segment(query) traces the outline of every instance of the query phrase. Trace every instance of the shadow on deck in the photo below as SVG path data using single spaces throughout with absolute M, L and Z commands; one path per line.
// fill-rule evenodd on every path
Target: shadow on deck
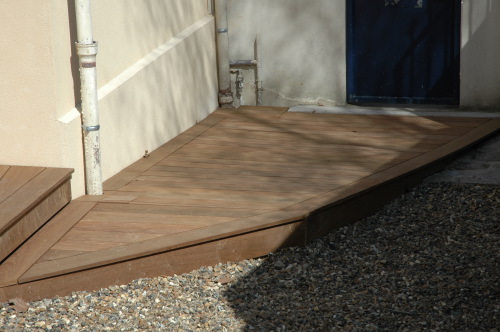
M 0 264 L 0 301 L 20 297 L 28 301 L 129 282 L 133 279 L 184 273 L 205 265 L 262 256 L 286 246 L 303 245 L 341 226 L 369 215 L 425 177 L 439 170 L 458 153 L 496 132 L 500 126 L 500 120 L 481 118 L 392 116 L 289 113 L 286 108 L 264 107 L 243 107 L 237 110 L 218 110 L 198 124 L 105 182 L 105 195 L 97 197 L 87 196 L 75 199 L 11 254 Z

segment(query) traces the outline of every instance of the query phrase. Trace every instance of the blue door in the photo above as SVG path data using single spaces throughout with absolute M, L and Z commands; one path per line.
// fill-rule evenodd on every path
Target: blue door
M 461 0 L 347 0 L 347 103 L 442 104 L 459 105 L 459 72 Z

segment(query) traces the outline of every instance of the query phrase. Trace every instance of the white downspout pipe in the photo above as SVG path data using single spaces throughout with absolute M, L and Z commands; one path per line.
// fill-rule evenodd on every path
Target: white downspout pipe
M 229 56 L 228 26 L 227 21 L 227 0 L 215 0 L 215 12 L 217 48 L 218 68 L 219 92 L 219 103 L 221 107 L 233 107 L 233 95 L 231 91 L 230 65 Z
M 80 76 L 81 82 L 82 114 L 82 124 L 84 139 L 85 161 L 86 191 L 88 195 L 103 195 L 99 128 L 98 103 L 96 73 L 97 42 L 93 41 L 91 15 L 90 0 L 75 0 L 75 6 L 77 30 L 77 39 L 76 48 L 79 59 Z

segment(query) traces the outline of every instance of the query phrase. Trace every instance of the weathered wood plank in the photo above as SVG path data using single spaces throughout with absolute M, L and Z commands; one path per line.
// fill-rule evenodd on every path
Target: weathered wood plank
M 97 251 L 132 244 L 130 243 L 142 242 L 163 236 L 163 233 L 146 233 L 130 232 L 124 229 L 120 230 L 113 229 L 112 231 L 99 230 L 95 231 L 91 230 L 86 230 L 72 229 L 51 248 L 58 250 L 73 250 L 85 252 L 93 252 Z M 168 230 L 166 234 L 170 234 Z
M 256 207 L 261 203 L 264 209 L 274 206 L 283 206 L 283 204 L 287 204 L 291 201 L 296 201 L 308 197 L 312 197 L 316 195 L 304 193 L 300 194 L 294 193 L 258 191 L 236 190 L 201 189 L 191 188 L 169 188 L 154 186 L 146 186 L 130 184 L 123 188 L 125 191 L 134 191 L 149 192 L 134 200 L 134 202 L 144 201 L 153 197 L 172 199 L 176 201 L 176 204 L 185 205 L 185 202 L 196 202 L 196 204 L 202 204 L 202 201 L 215 202 L 226 204 L 234 204 L 234 206 L 245 208 L 244 203 L 248 203 Z
M 27 213 L 14 223 L 9 229 L 4 232 L 0 238 L 0 262 L 9 255 L 20 245 L 41 227 L 54 215 L 71 200 L 71 189 L 69 180 L 42 200 Z
M 306 188 L 330 188 L 333 186 L 345 184 L 346 181 L 355 180 L 371 173 L 368 172 L 345 172 L 339 171 L 330 175 L 326 175 L 321 178 L 311 178 L 306 174 L 297 172 L 297 177 L 286 176 L 286 173 L 276 172 L 276 176 L 265 176 L 256 174 L 252 176 L 248 175 L 232 174 L 225 173 L 223 169 L 219 169 L 219 176 L 214 177 L 214 173 L 206 173 L 198 168 L 198 172 L 184 173 L 182 175 L 181 169 L 177 169 L 179 173 L 166 171 L 149 171 L 142 173 L 144 174 L 136 179 L 140 181 L 144 180 L 149 181 L 166 181 L 174 185 L 178 183 L 181 185 L 187 183 L 194 186 L 198 183 L 202 185 L 221 184 L 240 185 L 240 188 L 249 183 L 278 186 L 283 185 L 294 187 L 304 186 Z M 311 169 L 305 172 L 313 172 Z
M 241 122 L 231 121 L 223 121 L 216 126 L 217 129 L 232 129 L 252 131 L 287 132 L 292 132 L 298 134 L 308 133 L 312 132 L 319 133 L 333 131 L 338 133 L 345 132 L 374 133 L 416 134 L 418 134 L 425 130 L 434 135 L 460 135 L 470 130 L 470 127 L 457 127 L 420 125 L 411 124 L 403 122 L 373 122 L 359 123 L 355 124 L 349 123 L 295 123 L 295 124 L 259 122 L 239 121 Z
M 103 188 L 108 191 L 112 191 L 117 190 L 123 186 L 127 184 L 133 180 L 142 173 L 138 171 L 134 172 L 128 171 L 122 171 L 107 180 L 103 183 Z
M 38 167 L 16 166 L 12 166 L 7 169 L 0 182 L 0 204 L 19 190 L 28 182 L 35 177 L 45 169 L 44 167 Z M 2 211 L 2 205 L 0 205 L 0 211 Z
M 375 154 L 365 155 L 358 155 L 354 153 L 350 156 L 348 152 L 335 154 L 333 153 L 303 153 L 299 155 L 287 154 L 277 154 L 272 152 L 262 151 L 241 152 L 236 150 L 230 151 L 208 151 L 204 149 L 183 149 L 176 152 L 174 156 L 178 158 L 201 158 L 214 159 L 235 160 L 258 161 L 268 161 L 284 163 L 313 164 L 321 164 L 328 166 L 339 163 L 348 164 L 354 163 L 364 165 L 369 165 L 372 160 L 382 160 L 386 161 L 388 159 L 404 161 L 415 157 L 421 153 L 417 153 L 413 154 L 397 153 L 387 156 Z
M 12 166 L 6 165 L 0 165 L 0 181 L 2 178 L 7 172 L 10 168 Z
M 367 114 L 363 115 L 349 114 L 338 114 L 316 113 L 314 114 L 298 112 L 287 112 L 282 115 L 281 119 L 289 119 L 311 121 L 317 120 L 328 121 L 344 121 L 353 123 L 360 122 L 365 122 L 369 121 L 374 122 L 384 121 L 384 119 L 395 122 L 403 122 L 419 124 L 440 123 L 447 125 L 462 126 L 466 126 L 471 128 L 479 126 L 491 119 L 485 118 L 461 117 L 431 116 L 417 116 L 395 115 L 371 115 Z
M 38 259 L 37 263 L 64 258 L 75 256 L 82 254 L 86 253 L 85 252 L 73 250 L 58 250 L 50 249 L 50 250 L 46 252 L 43 256 Z M 25 270 L 23 273 L 26 272 Z
M 199 173 L 207 172 L 220 173 L 220 171 L 227 171 L 227 174 L 242 175 L 283 176 L 296 177 L 291 174 L 302 173 L 304 177 L 321 177 L 339 174 L 363 174 L 367 171 L 376 171 L 390 166 L 397 163 L 385 160 L 373 160 L 370 164 L 360 165 L 355 163 L 345 164 L 336 163 L 327 167 L 321 164 L 311 164 L 289 163 L 266 161 L 238 160 L 232 160 L 201 158 L 181 158 L 171 157 L 149 169 L 152 171 L 161 171 L 168 172 L 179 171 L 183 172 L 183 169 L 190 177 L 192 172 Z
M 487 122 L 489 118 L 454 117 L 432 116 L 425 117 L 409 116 L 364 115 L 344 114 L 313 114 L 292 112 L 290 113 L 284 113 L 279 117 L 263 117 L 255 118 L 229 117 L 223 121 L 226 123 L 233 122 L 241 122 L 245 120 L 252 123 L 264 123 L 280 125 L 285 124 L 293 126 L 303 124 L 364 125 L 368 124 L 373 125 L 387 125 L 394 124 L 424 128 L 466 127 L 473 128 L 481 125 Z
M 146 170 L 161 160 L 165 158 L 209 129 L 225 118 L 221 115 L 213 114 L 191 128 L 174 138 L 157 149 L 151 152 L 147 158 L 142 158 L 124 170 L 126 172 L 141 172 Z
M 220 135 L 214 135 L 211 133 L 198 138 L 200 142 L 204 141 L 216 144 L 220 142 L 232 142 L 246 144 L 260 144 L 272 142 L 274 145 L 293 148 L 295 145 L 304 147 L 315 146 L 318 148 L 340 146 L 354 146 L 381 148 L 398 151 L 406 151 L 406 149 L 431 149 L 450 141 L 457 137 L 455 136 L 427 136 L 423 137 L 423 135 L 400 136 L 396 139 L 388 137 L 381 137 L 365 136 L 358 133 L 346 135 L 337 134 L 336 137 L 326 137 L 307 135 L 301 138 L 291 133 L 277 133 L 255 132 L 255 135 L 245 135 L 243 131 L 234 130 L 231 132 L 225 131 L 220 133 Z
M 134 222 L 129 219 L 125 221 L 107 218 L 113 218 L 113 216 L 102 215 L 103 220 L 97 221 L 88 221 L 82 222 L 73 230 L 114 232 L 125 227 L 127 228 L 127 232 L 156 234 L 165 235 L 179 233 L 197 228 L 209 226 L 218 223 L 216 222 L 200 222 L 196 224 L 192 222 L 184 224 L 180 223 L 166 223 L 150 221 L 149 216 L 146 215 L 144 219 Z M 225 222 L 229 220 L 221 220 L 218 222 Z
M 14 192 L 0 203 L 0 211 L 2 218 L 0 221 L 0 234 L 3 234 L 6 230 L 27 213 L 42 199 L 48 195 L 63 183 L 69 179 L 73 171 L 72 169 L 63 169 L 49 168 L 43 169 L 40 173 L 38 168 L 28 171 L 27 175 L 23 168 L 15 177 L 7 177 L 13 179 L 19 179 L 20 183 L 25 181 L 20 178 L 26 176 L 31 178 L 20 188 Z M 32 176 L 35 172 L 37 174 Z
M 434 147 L 450 141 L 457 137 L 454 135 L 437 135 L 417 134 L 409 135 L 405 134 L 383 133 L 338 132 L 305 133 L 301 135 L 291 132 L 249 131 L 233 129 L 223 129 L 215 130 L 210 129 L 204 134 L 202 138 L 213 138 L 217 140 L 224 139 L 238 140 L 257 139 L 263 141 L 271 141 L 275 144 L 282 142 L 311 142 L 321 144 L 327 142 L 330 144 L 345 144 L 369 146 L 418 146 L 424 146 L 429 145 Z
M 65 234 L 95 205 L 95 203 L 79 202 L 71 202 L 60 212 L 50 220 L 35 234 L 6 260 L 0 266 L 0 287 L 17 283 L 17 279 L 24 273 L 41 257 Z
M 288 108 L 286 107 L 274 107 L 268 106 L 256 107 L 243 105 L 236 109 L 218 109 L 213 113 L 216 115 L 222 115 L 226 117 L 245 117 L 250 118 L 263 117 L 267 118 L 274 117 L 279 117 L 287 112 Z
M 108 228 L 111 230 L 110 225 L 117 225 L 116 229 L 122 231 L 126 230 L 127 232 L 132 231 L 137 227 L 137 231 L 142 232 L 165 232 L 168 226 L 179 225 L 203 227 L 222 222 L 227 222 L 238 218 L 235 217 L 205 216 L 203 215 L 182 215 L 151 213 L 145 213 L 149 210 L 145 208 L 142 210 L 137 210 L 133 212 L 129 210 L 99 211 L 94 210 L 88 213 L 73 229 L 78 230 L 98 230 Z M 146 224 L 151 224 L 148 229 L 144 229 Z
M 179 206 L 189 209 L 194 207 L 213 208 L 217 208 L 221 209 L 230 207 L 240 209 L 253 209 L 257 211 L 264 210 L 277 210 L 285 207 L 294 202 L 297 203 L 316 195 L 297 195 L 287 200 L 278 199 L 276 194 L 272 197 L 276 198 L 272 200 L 261 198 L 256 194 L 254 201 L 249 198 L 245 200 L 230 196 L 224 196 L 220 198 L 208 195 L 204 198 L 189 198 L 176 196 L 160 191 L 156 192 L 152 192 L 142 196 L 132 202 L 132 204 L 162 205 Z
M 181 178 L 177 177 L 173 178 L 167 177 L 145 176 L 141 176 L 130 185 L 166 188 L 182 188 L 203 189 L 226 190 L 239 190 L 280 193 L 313 194 L 331 190 L 332 188 L 339 187 L 359 179 L 359 176 L 349 176 L 331 178 L 323 183 L 317 183 L 309 184 L 304 180 L 276 182 L 267 181 L 269 183 L 260 182 L 228 181 L 225 179 L 217 180 L 206 178 L 199 178 L 194 181 L 190 178 Z
M 300 150 L 319 151 L 326 150 L 343 151 L 351 149 L 355 151 L 367 151 L 385 153 L 396 151 L 408 153 L 425 152 L 430 148 L 408 146 L 404 147 L 394 145 L 385 147 L 377 146 L 366 146 L 357 144 L 341 143 L 332 143 L 326 140 L 323 142 L 309 142 L 299 141 L 295 142 L 285 141 L 280 141 L 279 144 L 275 144 L 270 146 L 269 142 L 265 142 L 258 140 L 247 139 L 247 140 L 235 140 L 200 137 L 194 141 L 189 143 L 188 147 L 202 147 L 211 148 L 215 146 L 220 147 L 233 147 L 248 148 L 256 150 L 264 149 L 271 150 L 279 150 L 284 151 L 293 150 L 302 151 Z
M 101 203 L 96 205 L 92 212 L 113 212 L 120 211 L 125 213 L 140 214 L 158 214 L 164 216 L 186 216 L 186 218 L 193 218 L 190 220 L 195 220 L 199 218 L 210 217 L 244 218 L 258 214 L 262 214 L 271 211 L 263 209 L 247 209 L 237 208 L 233 205 L 227 206 L 227 205 L 221 208 L 194 206 L 187 208 L 184 206 L 170 205 L 172 206 L 162 205 L 128 204 L 121 204 L 109 203 L 103 204 Z

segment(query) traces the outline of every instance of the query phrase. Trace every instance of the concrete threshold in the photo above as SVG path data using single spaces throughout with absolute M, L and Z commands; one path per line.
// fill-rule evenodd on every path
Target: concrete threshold
M 493 112 L 481 112 L 459 111 L 455 109 L 439 108 L 409 107 L 363 107 L 354 105 L 336 106 L 301 105 L 297 105 L 289 108 L 288 112 L 320 113 L 329 114 L 341 114 L 364 115 L 381 115 L 404 116 L 429 117 L 431 116 L 450 117 L 490 118 L 500 118 L 500 110 Z

